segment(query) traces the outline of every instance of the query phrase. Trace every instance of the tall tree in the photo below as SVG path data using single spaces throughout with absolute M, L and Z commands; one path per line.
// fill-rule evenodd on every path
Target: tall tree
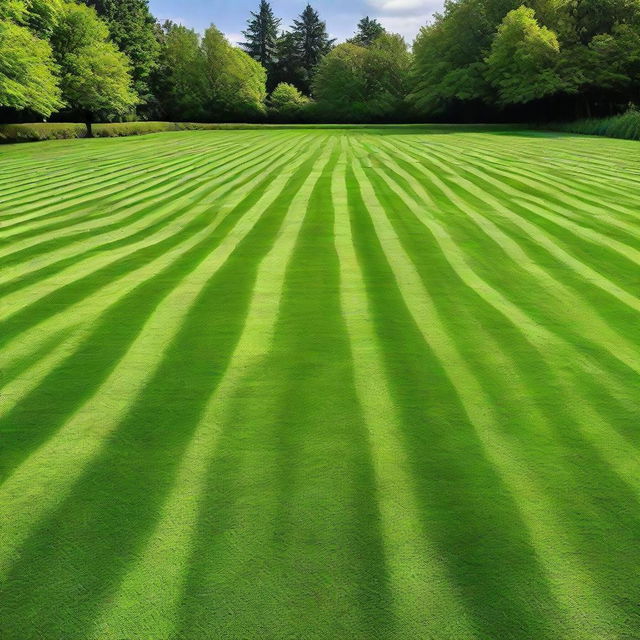
M 273 79 L 277 57 L 278 41 L 278 30 L 282 20 L 276 18 L 270 4 L 267 0 L 261 0 L 260 5 L 257 12 L 252 12 L 246 30 L 242 32 L 245 38 L 245 42 L 241 43 L 242 49 L 267 70 L 268 78 L 267 84 L 270 91 L 274 88 Z
M 443 114 L 455 108 L 469 106 L 473 115 L 479 102 L 491 101 L 493 92 L 484 76 L 486 68 L 484 61 L 498 26 L 505 14 L 507 7 L 514 8 L 522 4 L 520 0 L 451 0 L 446 2 L 444 13 L 435 15 L 433 23 L 423 28 L 418 35 L 414 44 L 414 75 L 415 81 L 411 99 L 418 109 L 434 114 Z
M 560 49 L 556 34 L 538 23 L 533 9 L 522 6 L 508 13 L 500 26 L 492 44 L 491 52 L 487 59 L 487 77 L 498 91 L 500 102 L 507 104 L 526 103 L 560 91 L 564 85 L 557 71 Z
M 150 79 L 158 64 L 159 46 L 155 31 L 155 19 L 150 12 L 147 0 L 82 0 L 86 4 L 95 8 L 99 15 L 107 24 L 113 41 L 121 51 L 127 55 L 131 62 L 134 88 L 140 97 L 142 105 L 153 105 L 154 99 L 150 87 Z
M 381 36 L 387 32 L 379 21 L 366 16 L 358 23 L 356 35 L 347 42 L 365 47 L 369 47 Z
M 193 30 L 166 20 L 159 34 L 161 45 L 160 63 L 154 87 L 159 103 L 161 116 L 176 121 L 199 121 L 205 119 L 206 80 L 204 70 L 204 59 L 198 34 Z
M 405 40 L 399 35 L 384 33 L 368 47 L 347 43 L 335 47 L 321 62 L 314 81 L 314 95 L 318 102 L 318 107 L 326 119 L 345 121 L 364 121 L 398 119 L 406 109 L 403 104 L 409 89 L 409 72 L 411 60 Z
M 131 85 L 130 64 L 128 59 L 109 39 L 109 32 L 106 24 L 99 19 L 94 9 L 85 6 L 68 3 L 51 39 L 56 57 L 61 70 L 61 86 L 64 99 L 73 110 L 84 115 L 91 137 L 91 123 L 97 118 L 105 119 L 126 114 L 136 107 L 139 99 Z
M 325 22 L 321 20 L 317 11 L 307 4 L 301 15 L 294 22 L 292 29 L 292 34 L 296 49 L 297 60 L 301 73 L 300 84 L 299 88 L 305 93 L 310 93 L 313 77 L 322 58 L 330 52 L 336 39 L 330 39 L 328 35 Z
M 266 72 L 263 66 L 239 48 L 231 46 L 222 33 L 213 25 L 205 32 L 202 42 L 202 47 L 206 80 L 206 98 L 209 118 L 214 120 L 229 119 L 252 119 L 261 117 L 265 112 L 264 102 L 266 97 Z
M 13 9 L 0 15 L 0 106 L 20 111 L 29 110 L 46 117 L 63 106 L 57 76 L 57 67 L 54 62 L 51 47 L 48 42 L 38 37 L 28 29 L 8 19 L 9 15 L 19 19 L 26 14 L 19 11 L 18 3 L 14 3 Z
M 281 32 L 276 44 L 276 61 L 271 72 L 271 81 L 277 87 L 280 83 L 290 84 L 300 88 L 303 84 L 303 78 L 304 74 L 300 62 L 296 40 L 292 31 Z

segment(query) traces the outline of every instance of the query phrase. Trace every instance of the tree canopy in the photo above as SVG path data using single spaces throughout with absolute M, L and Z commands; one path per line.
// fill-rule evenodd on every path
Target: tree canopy
M 537 22 L 533 9 L 524 6 L 510 12 L 503 20 L 493 41 L 490 54 L 486 60 L 487 66 L 487 78 L 498 91 L 499 101 L 506 104 L 525 103 L 556 93 L 562 89 L 563 84 L 558 72 L 560 45 L 555 33 Z
M 257 12 L 252 12 L 246 30 L 242 32 L 246 41 L 240 44 L 246 52 L 266 69 L 268 74 L 268 88 L 273 89 L 275 85 L 273 82 L 274 68 L 277 62 L 278 54 L 278 30 L 282 20 L 276 18 L 269 2 L 262 0 Z
M 170 118 L 174 120 L 261 120 L 265 117 L 331 121 L 528 120 L 612 115 L 638 104 L 640 89 L 640 0 L 445 0 L 443 10 L 421 29 L 410 50 L 400 36 L 388 32 L 376 16 L 363 16 L 350 39 L 336 47 L 318 11 L 308 2 L 288 29 L 284 31 L 268 0 L 256 0 L 257 8 L 249 14 L 243 43 L 236 48 L 214 25 L 201 34 L 188 27 L 168 22 L 160 25 L 150 13 L 148 0 L 0 0 L 0 117 L 16 120 L 43 118 Z
M 58 68 L 54 61 L 51 47 L 48 42 L 38 37 L 28 29 L 8 19 L 10 15 L 21 19 L 20 7 L 14 3 L 14 11 L 4 11 L 5 19 L 0 19 L 0 106 L 20 111 L 28 110 L 45 117 L 49 116 L 64 105 L 57 78 Z
M 298 19 L 294 20 L 292 28 L 292 39 L 295 49 L 295 61 L 299 69 L 299 77 L 300 88 L 305 94 L 310 92 L 314 76 L 318 66 L 323 58 L 330 52 L 334 44 L 335 40 L 329 38 L 325 22 L 321 20 L 318 12 L 308 3 Z
M 347 42 L 357 45 L 366 47 L 370 46 L 381 36 L 387 32 L 378 20 L 366 16 L 358 23 L 356 35 Z
M 140 100 L 132 87 L 129 59 L 109 40 L 109 29 L 98 17 L 94 9 L 81 5 L 68 3 L 52 35 L 56 55 L 60 70 L 60 84 L 65 102 L 74 110 L 85 113 L 88 123 L 97 117 L 106 118 L 123 115 L 132 110 Z
M 507 109 L 520 105 L 537 105 L 522 114 L 540 115 L 545 108 L 556 117 L 566 114 L 587 115 L 593 112 L 607 114 L 624 109 L 629 102 L 637 99 L 637 61 L 640 57 L 640 0 L 448 0 L 443 13 L 436 15 L 432 23 L 422 29 L 414 45 L 413 87 L 411 101 L 421 113 L 444 117 L 466 112 L 468 116 L 477 118 L 479 113 L 508 114 Z
M 338 45 L 321 62 L 313 86 L 313 93 L 321 107 L 343 120 L 359 121 L 392 119 L 398 116 L 404 106 L 409 87 L 409 76 L 411 60 L 406 44 L 401 36 L 384 33 L 367 47 L 360 46 L 350 42 Z
M 140 97 L 140 101 L 143 106 L 148 104 L 152 105 L 154 101 L 150 85 L 151 77 L 158 65 L 159 45 L 155 31 L 155 19 L 149 11 L 148 0 L 83 0 L 86 4 L 95 8 L 99 15 L 107 24 L 112 40 L 122 52 L 126 54 L 130 61 L 134 88 Z

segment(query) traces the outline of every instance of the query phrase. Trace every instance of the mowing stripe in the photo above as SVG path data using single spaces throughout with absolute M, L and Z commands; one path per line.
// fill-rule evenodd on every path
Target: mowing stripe
M 409 474 L 404 446 L 399 437 L 400 421 L 390 394 L 374 333 L 362 273 L 354 250 L 349 218 L 349 208 L 345 189 L 346 177 L 345 166 L 346 156 L 342 156 L 332 183 L 333 199 L 336 212 L 335 239 L 341 267 L 341 299 L 344 316 L 350 338 L 356 386 L 368 428 L 386 553 L 395 608 L 398 637 L 421 637 L 474 638 L 475 634 L 444 567 L 440 565 L 435 551 L 429 543 L 421 524 L 420 510 L 415 500 L 413 482 Z M 439 606 L 435 608 L 429 605 L 436 602 Z
M 532 320 L 501 293 L 492 287 L 474 272 L 460 246 L 453 241 L 446 228 L 433 218 L 424 215 L 423 207 L 402 190 L 385 172 L 375 170 L 413 213 L 430 231 L 453 270 L 465 284 L 512 323 L 538 351 L 543 360 L 557 357 L 560 363 L 569 359 L 577 364 L 581 362 L 580 354 L 574 351 L 556 334 L 552 333 Z M 629 452 L 628 442 L 618 434 L 589 407 L 589 399 L 575 392 L 575 381 L 571 380 L 562 387 L 568 399 L 568 407 L 575 412 L 574 416 L 584 434 L 621 479 L 640 499 L 640 476 L 636 473 L 640 462 L 640 454 Z M 640 373 L 640 361 L 631 345 L 622 343 L 618 337 L 612 353 L 636 373 Z M 386 163 L 400 173 L 401 169 L 387 156 Z M 582 364 L 583 368 L 588 371 L 594 368 L 593 364 Z M 600 369 L 599 375 L 606 380 L 606 373 Z M 527 395 L 524 388 L 520 395 Z M 422 189 L 417 183 L 415 189 Z
M 98 302 L 110 301 L 112 292 L 116 294 L 123 288 L 135 285 L 144 266 L 131 269 L 135 256 L 130 246 L 122 251 L 120 257 L 108 254 L 104 256 L 99 254 L 79 266 L 78 272 L 71 266 L 68 271 L 76 278 L 61 287 L 57 275 L 49 277 L 49 289 L 40 290 L 36 283 L 28 289 L 4 298 L 0 317 L 5 319 L 3 334 L 0 343 L 5 343 L 20 330 L 24 339 L 24 330 L 41 323 L 39 309 L 45 309 L 48 318 L 53 308 L 58 315 L 66 306 L 79 305 L 81 313 L 93 310 L 88 299 Z M 221 225 L 245 196 L 234 188 L 240 184 L 253 189 L 261 185 L 267 185 L 270 174 L 261 173 L 247 181 L 243 175 L 227 184 L 218 197 L 224 194 L 232 194 L 221 206 L 216 204 L 206 207 L 198 217 L 193 216 L 181 233 L 172 227 L 163 229 L 140 242 L 141 248 L 137 251 L 142 255 L 148 255 L 149 265 L 156 259 L 163 260 L 181 246 L 192 247 Z M 209 189 L 204 189 L 197 195 L 178 204 L 187 210 L 197 205 L 198 201 L 209 196 Z M 286 165 L 298 152 L 294 149 L 275 162 L 270 162 L 270 170 L 274 171 Z M 15 298 L 15 308 L 11 310 L 10 301 Z M 121 264 L 125 272 L 113 268 Z M 211 210 L 220 212 L 217 216 L 211 214 Z M 30 293 L 31 299 L 24 299 Z M 49 293 L 49 298 L 45 297 L 45 293 Z
M 636 346 L 614 332 L 564 287 L 524 255 L 516 243 L 498 229 L 487 217 L 476 213 L 467 205 L 435 175 L 431 174 L 428 178 L 453 202 L 488 235 L 492 236 L 504 252 L 511 250 L 514 262 L 545 283 L 545 287 L 557 291 L 559 299 L 572 302 L 564 308 L 572 314 L 571 322 L 584 331 L 594 341 L 599 341 L 603 347 L 636 373 L 640 373 L 640 356 Z M 527 317 L 500 293 L 490 287 L 489 283 L 481 283 L 465 263 L 464 254 L 445 228 L 431 216 L 425 216 L 423 207 L 397 186 L 385 172 L 375 169 L 392 188 L 414 212 L 420 221 L 428 227 L 442 247 L 446 243 L 449 251 L 442 251 L 453 258 L 459 266 L 455 268 L 461 279 L 470 278 L 467 282 L 471 288 L 479 293 L 483 292 L 497 300 L 500 307 L 507 316 L 513 318 L 514 324 L 520 324 L 533 339 L 543 345 L 552 344 L 558 349 L 561 358 L 565 347 L 559 336 L 551 333 Z M 392 166 L 394 171 L 409 181 L 416 192 L 434 207 L 435 204 L 421 185 L 409 174 L 400 167 L 388 154 L 384 154 L 388 166 Z M 496 209 L 508 215 L 508 210 L 498 202 L 495 202 Z M 638 310 L 640 310 L 640 300 L 637 300 Z M 572 354 L 574 358 L 579 358 L 579 354 Z M 491 202 L 488 193 L 485 198 Z
M 409 257 L 399 242 L 373 189 L 359 161 L 354 157 L 352 166 L 389 264 L 395 274 L 396 282 L 416 323 L 423 333 L 424 339 L 441 364 L 454 388 L 481 443 L 486 457 L 491 462 L 512 492 L 539 558 L 545 569 L 550 586 L 564 612 L 571 629 L 571 637 L 582 639 L 591 632 L 590 621 L 605 606 L 591 576 L 585 573 L 579 563 L 572 561 L 574 551 L 568 543 L 563 525 L 555 520 L 554 511 L 531 471 L 523 463 L 510 444 L 496 428 L 497 422 L 491 402 L 487 400 L 481 385 L 460 354 L 454 340 L 447 334 L 446 327 Z M 548 544 L 549 539 L 555 541 L 552 546 Z
M 276 241 L 260 265 L 243 331 L 226 371 L 211 399 L 183 457 L 172 493 L 165 502 L 160 520 L 139 562 L 134 565 L 123 581 L 117 597 L 96 625 L 94 637 L 99 638 L 106 636 L 133 637 L 142 633 L 154 633 L 156 638 L 171 638 L 176 629 L 178 607 L 184 586 L 184 569 L 191 551 L 191 543 L 206 485 L 206 477 L 215 454 L 219 435 L 230 421 L 230 415 L 238 390 L 250 370 L 257 369 L 269 350 L 278 315 L 287 268 L 305 215 L 310 197 L 332 150 L 332 145 L 325 145 L 324 150 L 315 162 L 314 169 L 292 200 Z
M 478 194 L 481 199 L 492 204 L 495 210 L 524 231 L 535 240 L 536 244 L 544 248 L 555 258 L 575 271 L 586 281 L 606 292 L 636 311 L 640 310 L 640 299 L 636 296 L 630 294 L 595 270 L 576 258 L 550 238 L 548 234 L 536 225 L 515 214 L 504 206 L 503 202 L 490 194 L 485 190 L 480 191 L 474 184 L 460 175 L 456 175 L 456 182 L 472 193 Z M 514 200 L 515 204 L 520 204 L 531 212 L 545 218 L 551 217 L 556 223 L 569 229 L 578 236 L 587 237 L 590 241 L 594 241 L 593 234 L 567 221 L 560 222 L 560 218 L 546 213 L 541 207 L 532 205 L 522 198 L 522 194 L 515 192 L 518 197 Z M 612 239 L 599 236 L 602 241 L 602 246 L 613 248 L 636 264 L 640 253 Z M 491 179 L 481 172 L 475 172 L 492 185 L 513 196 L 513 190 L 509 190 L 502 182 Z M 442 164 L 434 160 L 432 155 L 431 159 L 438 167 L 443 168 Z M 473 172 L 472 168 L 465 165 L 466 171 Z
M 154 372 L 161 360 L 166 346 L 177 332 L 190 307 L 196 299 L 202 287 L 224 263 L 237 245 L 257 222 L 265 208 L 278 198 L 290 175 L 284 171 L 272 180 L 269 189 L 254 206 L 249 209 L 219 245 L 184 282 L 168 293 L 148 320 L 137 338 L 103 384 L 76 412 L 56 434 L 20 465 L 0 487 L 0 579 L 4 579 L 23 541 L 40 520 L 57 505 L 101 448 L 104 441 L 126 415 L 129 407 Z M 300 164 L 310 156 L 308 151 L 295 162 Z M 113 402 L 117 398 L 116 409 Z

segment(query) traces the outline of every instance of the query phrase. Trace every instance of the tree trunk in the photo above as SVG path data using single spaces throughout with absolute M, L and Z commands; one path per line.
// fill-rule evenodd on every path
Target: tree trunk
M 90 138 L 94 138 L 93 134 L 92 125 L 93 118 L 91 113 L 87 113 L 86 117 L 87 137 Z

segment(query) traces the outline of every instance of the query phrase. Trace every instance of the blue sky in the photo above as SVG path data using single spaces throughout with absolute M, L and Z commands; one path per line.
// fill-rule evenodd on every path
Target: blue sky
M 325 21 L 332 36 L 343 40 L 352 34 L 359 19 L 365 15 L 378 18 L 389 30 L 400 33 L 410 41 L 433 12 L 442 8 L 443 0 L 312 0 L 311 4 L 318 10 Z M 257 7 L 260 0 L 150 0 L 151 11 L 161 20 L 170 19 L 201 31 L 213 22 L 220 29 L 234 42 L 241 39 L 240 31 L 244 29 L 249 12 Z M 277 15 L 284 19 L 283 26 L 288 26 L 292 18 L 298 15 L 304 7 L 306 0 L 272 0 L 272 5 Z

